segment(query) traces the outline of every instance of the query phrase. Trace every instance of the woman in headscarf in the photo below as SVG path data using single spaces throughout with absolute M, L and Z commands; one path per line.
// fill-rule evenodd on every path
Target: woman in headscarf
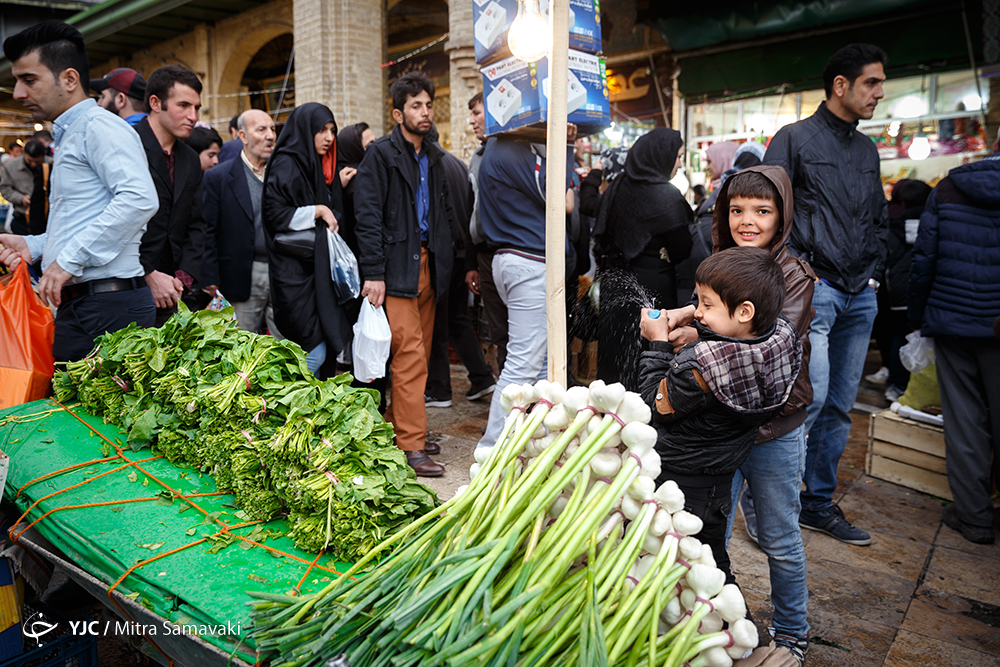
M 692 218 L 692 210 L 678 189 L 669 182 L 681 165 L 684 148 L 680 134 L 673 129 L 659 128 L 638 139 L 627 154 L 622 175 L 614 179 L 602 197 L 594 230 L 598 243 L 600 281 L 597 377 L 609 383 L 619 381 L 632 391 L 638 390 L 637 363 L 641 348 L 639 329 L 639 315 L 641 307 L 676 308 L 675 265 L 687 258 L 692 246 L 688 226 Z
M 337 218 L 341 209 L 341 187 L 336 168 L 336 124 L 333 114 L 325 105 L 308 103 L 292 110 L 277 141 L 265 175 L 263 201 L 263 222 L 269 262 L 271 290 L 276 325 L 285 337 L 299 344 L 307 353 L 307 366 L 318 376 L 326 358 L 335 359 L 350 337 L 350 327 L 334 292 L 326 230 L 334 232 L 338 229 Z M 296 231 L 298 244 L 290 243 Z
M 711 188 L 714 192 L 721 186 L 722 174 L 732 167 L 734 158 L 739 146 L 737 142 L 721 142 L 713 144 L 706 149 L 706 163 L 708 167 L 710 179 Z
M 354 177 L 357 173 L 357 169 L 364 157 L 367 145 L 375 139 L 373 131 L 369 127 L 367 123 L 362 122 L 345 128 L 337 135 L 336 146 L 336 156 L 342 189 L 343 216 L 339 218 L 340 228 L 340 234 L 357 257 L 359 250 L 355 229 L 356 220 L 354 215 L 353 204 Z

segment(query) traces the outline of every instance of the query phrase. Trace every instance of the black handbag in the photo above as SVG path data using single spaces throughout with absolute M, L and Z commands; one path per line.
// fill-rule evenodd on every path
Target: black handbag
M 280 254 L 302 260 L 307 260 L 312 258 L 315 250 L 316 234 L 315 228 L 289 232 L 282 232 L 275 234 L 274 239 L 275 248 Z

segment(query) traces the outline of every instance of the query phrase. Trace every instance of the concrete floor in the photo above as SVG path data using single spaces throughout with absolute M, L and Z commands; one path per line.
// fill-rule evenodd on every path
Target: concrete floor
M 825 535 L 802 531 L 809 569 L 811 646 L 806 663 L 812 667 L 975 667 L 1000 666 L 1000 543 L 985 547 L 968 542 L 941 522 L 942 500 L 864 475 L 870 410 L 889 406 L 876 388 L 862 382 L 849 441 L 838 472 L 837 500 L 850 520 L 872 534 L 873 544 L 867 547 L 848 546 Z M 464 400 L 469 384 L 462 366 L 452 366 L 453 408 L 428 410 L 430 438 L 441 444 L 441 454 L 434 458 L 448 469 L 442 478 L 422 480 L 438 491 L 442 500 L 450 497 L 459 486 L 468 483 L 473 450 L 488 416 L 489 396 L 474 403 Z M 771 617 L 767 560 L 760 548 L 748 539 L 739 515 L 730 548 L 733 568 L 763 637 Z M 866 374 L 878 369 L 876 352 L 865 370 Z

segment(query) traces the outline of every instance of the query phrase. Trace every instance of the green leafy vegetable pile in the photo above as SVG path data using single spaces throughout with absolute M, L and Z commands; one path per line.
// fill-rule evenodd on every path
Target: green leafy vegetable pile
M 99 338 L 89 358 L 68 364 L 52 380 L 57 399 L 65 402 L 77 397 L 86 409 L 128 431 L 128 443 L 135 449 L 150 445 L 173 463 L 193 467 L 213 475 L 220 491 L 235 493 L 237 503 L 253 520 L 264 520 L 286 511 L 295 546 L 313 552 L 323 549 L 339 560 L 354 561 L 401 527 L 437 506 L 434 491 L 418 483 L 402 452 L 394 445 L 392 429 L 377 412 L 378 396 L 374 390 L 350 388 L 351 375 L 345 374 L 320 382 L 308 370 L 303 350 L 293 343 L 243 331 L 223 312 L 182 310 L 159 329 L 143 329 L 134 325 Z

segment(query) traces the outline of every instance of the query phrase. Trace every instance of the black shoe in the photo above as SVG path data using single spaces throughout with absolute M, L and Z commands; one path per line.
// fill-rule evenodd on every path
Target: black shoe
M 757 525 L 756 514 L 752 496 L 749 487 L 745 487 L 744 491 L 738 503 L 739 509 L 744 521 L 746 531 L 751 540 L 759 545 L 759 541 L 757 531 Z
M 491 393 L 495 390 L 496 384 L 495 382 L 491 382 L 486 385 L 481 387 L 472 387 L 466 395 L 466 399 L 469 401 L 475 401 Z
M 851 524 L 845 517 L 838 505 L 831 505 L 830 507 L 819 511 L 811 511 L 803 508 L 800 514 L 799 523 L 800 527 L 824 533 L 845 543 L 858 546 L 867 546 L 871 544 L 871 538 L 869 534 Z
M 995 543 L 995 535 L 992 527 L 987 527 L 973 526 L 964 522 L 958 517 L 955 505 L 950 505 L 943 510 L 943 520 L 946 525 L 954 530 L 958 531 L 967 540 L 974 543 L 987 545 Z
M 451 398 L 435 399 L 425 394 L 425 407 L 436 408 L 452 408 L 452 402 Z

